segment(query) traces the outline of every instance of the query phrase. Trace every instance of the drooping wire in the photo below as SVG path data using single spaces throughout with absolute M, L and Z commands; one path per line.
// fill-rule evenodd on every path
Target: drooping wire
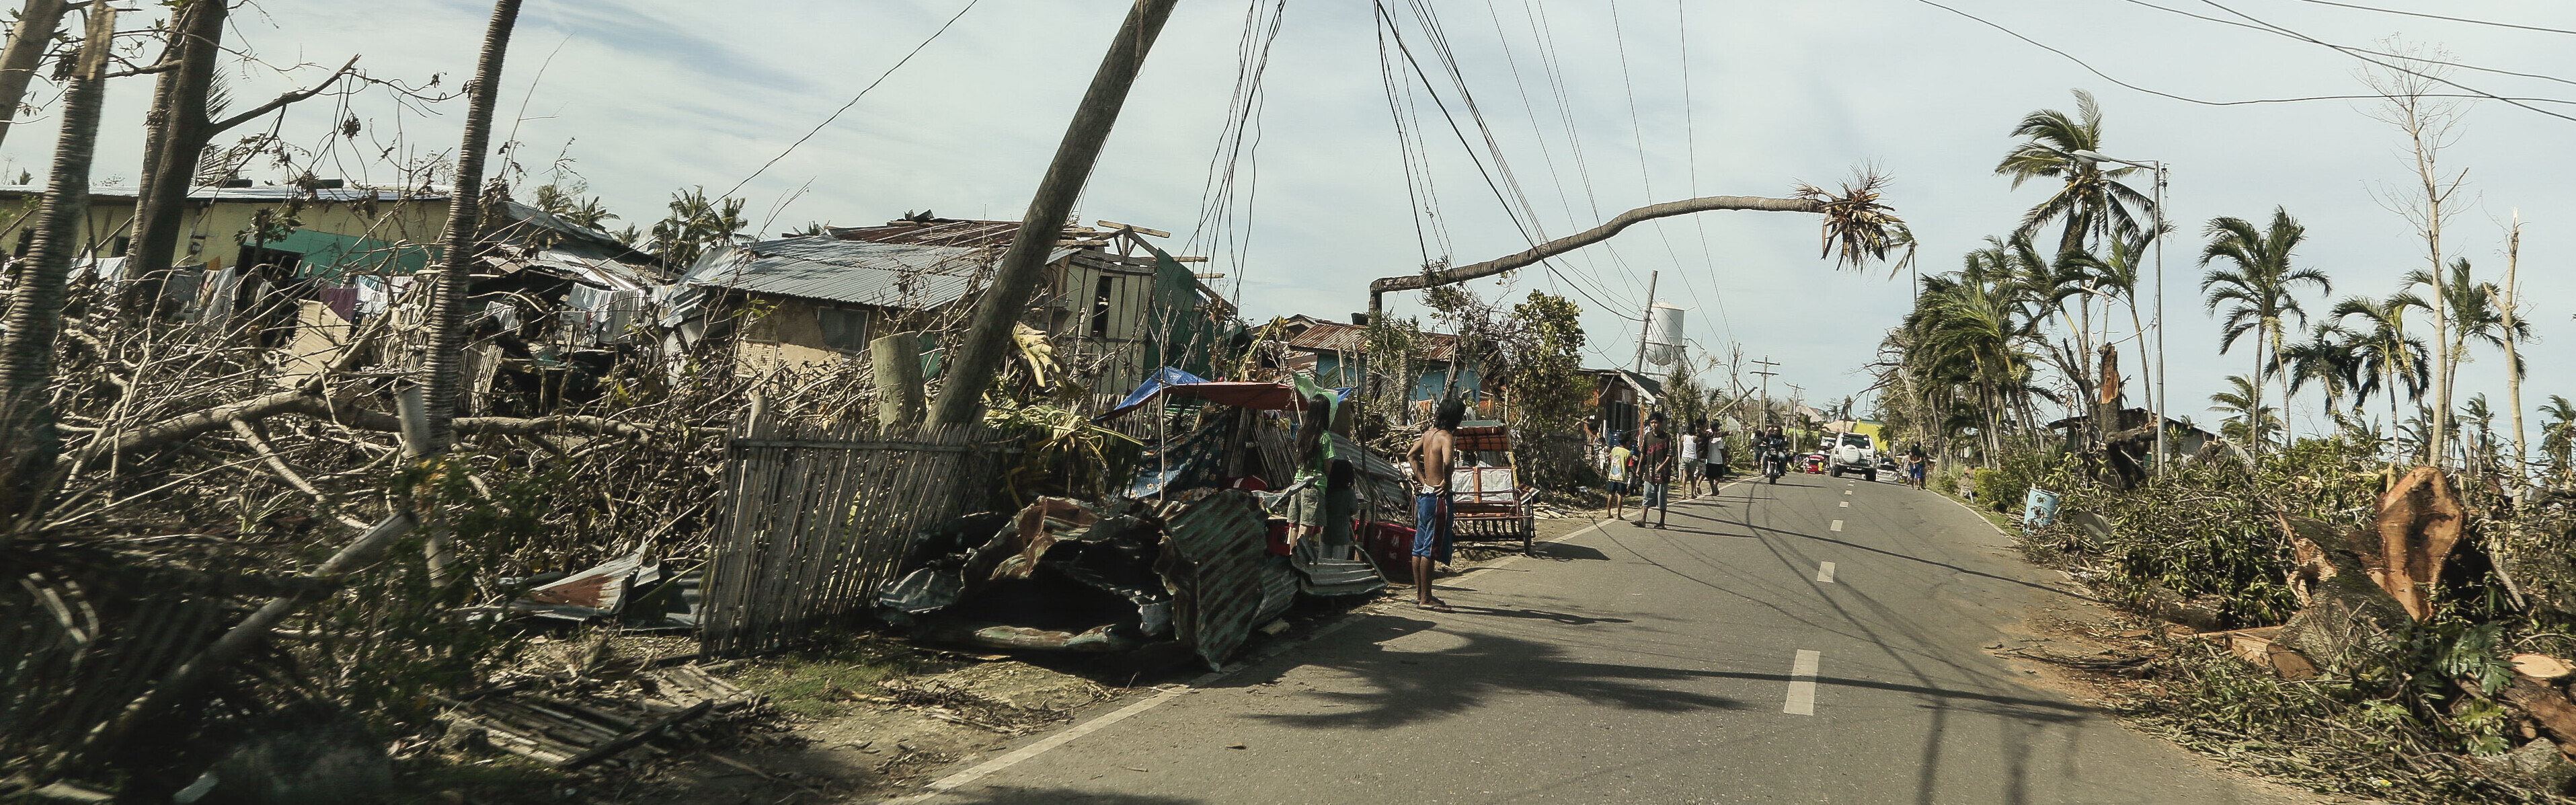
M 744 186 L 791 153 L 853 107 L 867 94 L 915 57 L 932 42 L 936 40 L 977 4 L 980 0 L 969 1 L 928 37 L 924 39 L 837 110 L 718 198 L 730 198 Z
M 1249 4 L 1237 55 L 1237 76 L 1225 122 L 1221 129 L 1210 161 L 1195 228 L 1184 244 L 1185 252 L 1204 246 L 1209 253 L 1225 253 L 1235 292 L 1234 303 L 1239 311 L 1247 277 L 1252 223 L 1250 219 L 1257 193 L 1261 109 L 1266 105 L 1265 78 L 1272 43 L 1279 34 L 1286 0 L 1280 0 L 1265 13 L 1261 3 Z M 1242 195 L 1239 214 L 1237 199 L 1239 181 Z M 1242 166 L 1248 158 L 1251 169 L 1247 175 Z
M 1689 164 L 1689 189 L 1691 197 L 1698 198 L 1700 193 L 1697 177 L 1695 121 L 1690 75 L 1690 52 L 1685 0 L 1675 0 L 1677 32 L 1680 43 L 1680 69 L 1685 127 L 1686 153 Z M 1726 309 L 1724 295 L 1716 281 L 1717 274 L 1713 261 L 1713 250 L 1708 240 L 1703 217 L 1694 214 L 1691 219 L 1699 239 L 1704 266 L 1712 282 L 1712 293 L 1723 330 L 1729 342 L 1734 341 L 1730 317 Z
M 1419 81 L 1485 183 L 1525 241 L 1534 247 L 1539 243 L 1520 211 L 1514 208 L 1512 197 L 1507 194 L 1465 134 L 1454 113 L 1433 86 L 1428 73 L 1405 40 L 1398 23 L 1382 2 L 1373 2 L 1373 7 L 1388 39 L 1395 44 L 1395 53 Z M 1542 261 L 1549 270 L 1563 276 L 1549 261 Z M 1497 149 L 1490 154 L 1497 161 L 1502 160 L 1502 154 Z M 1585 297 L 1601 305 L 1600 300 L 1584 292 Z M 1617 314 L 1614 308 L 1606 311 Z

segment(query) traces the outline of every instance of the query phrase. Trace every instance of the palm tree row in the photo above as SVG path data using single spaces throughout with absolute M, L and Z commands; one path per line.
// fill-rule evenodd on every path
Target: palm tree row
M 2125 386 L 2113 371 L 2117 350 L 2145 331 L 2136 296 L 2142 262 L 2156 235 L 2154 201 L 2123 182 L 2136 168 L 2101 162 L 2104 118 L 2093 98 L 2079 90 L 2075 114 L 2045 108 L 2026 115 L 2010 132 L 2018 140 L 1994 169 L 2015 185 L 2054 179 L 2053 193 L 2025 213 L 2012 232 L 1964 255 L 1960 270 L 1922 278 L 1915 307 L 1889 336 L 1883 381 L 1900 413 L 1937 441 L 1971 435 L 1989 454 L 2003 446 L 2007 431 L 2031 429 L 2038 418 L 2035 401 L 2060 401 L 2079 414 L 2075 436 L 2105 437 Z M 2294 440 L 2288 415 L 2298 394 L 2315 387 L 2335 428 L 2377 430 L 2364 412 L 2382 402 L 2388 432 L 2426 434 L 2403 442 L 2425 453 L 2419 460 L 2506 467 L 2471 455 L 2479 447 L 2430 432 L 2438 413 L 2423 410 L 2429 389 L 2457 385 L 2459 366 L 2483 348 L 2502 352 L 2515 381 L 2523 371 L 2517 344 L 2532 337 L 2527 320 L 2506 309 L 2510 291 L 2474 278 L 2468 260 L 2454 260 L 2440 276 L 2415 270 L 2386 296 L 2333 296 L 2327 272 L 2298 260 L 2307 231 L 2286 209 L 2276 208 L 2267 220 L 2221 216 L 2206 222 L 2199 258 L 2204 308 L 2218 319 L 2223 355 L 2250 345 L 2252 370 L 2228 379 L 2232 388 L 2210 398 L 2231 423 L 2221 429 L 2257 456 Z M 2538 448 L 2563 475 L 2576 467 L 2576 408 L 2553 396 Z M 2446 455 L 2429 455 L 2434 442 L 2455 445 Z M 2129 310 L 2123 334 L 2115 307 Z M 2053 251 L 2036 240 L 2054 232 Z

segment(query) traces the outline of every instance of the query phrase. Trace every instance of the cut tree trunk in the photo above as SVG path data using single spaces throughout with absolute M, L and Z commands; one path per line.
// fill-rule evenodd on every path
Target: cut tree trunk
M 2436 467 L 2419 467 L 2400 479 L 2390 492 L 2380 497 L 2375 531 L 2378 542 L 2378 561 L 2367 568 L 2374 581 L 2400 603 L 2411 616 L 2419 619 L 2428 616 L 2431 587 L 2437 582 L 2443 563 L 2461 536 L 2465 513 L 2447 477 Z

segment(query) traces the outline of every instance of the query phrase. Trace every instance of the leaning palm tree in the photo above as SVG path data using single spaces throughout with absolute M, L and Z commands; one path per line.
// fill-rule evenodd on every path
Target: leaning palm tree
M 2012 136 L 2026 138 L 2007 153 L 1994 173 L 2011 177 L 2015 188 L 2032 179 L 2062 179 L 2063 184 L 2050 198 L 2026 212 L 2016 234 L 2027 237 L 2053 222 L 2060 224 L 2059 253 L 2085 250 L 2093 241 L 2109 236 L 2133 240 L 2141 231 L 2140 221 L 2152 217 L 2153 199 L 2118 181 L 2139 168 L 2121 167 L 2105 170 L 2098 161 L 2077 155 L 2078 151 L 2097 151 L 2101 146 L 2102 114 L 2091 94 L 2075 89 L 2078 108 L 2074 117 L 2054 108 L 2032 111 L 2013 129 Z
M 2250 405 L 2260 407 L 2260 382 L 2268 374 L 2282 377 L 2285 413 L 2289 390 L 2279 355 L 2292 316 L 2304 327 L 2306 317 L 2293 288 L 2298 283 L 2314 284 L 2320 293 L 2331 291 L 2331 281 L 2319 270 L 2294 268 L 2291 263 L 2293 253 L 2304 237 L 2304 227 L 2278 207 L 2268 228 L 2260 229 L 2244 219 L 2223 216 L 2210 221 L 2205 232 L 2211 239 L 2200 260 L 2203 266 L 2222 260 L 2233 264 L 2232 268 L 2210 269 L 2201 283 L 2208 311 L 2218 312 L 2222 305 L 2228 306 L 2222 324 L 2222 352 L 2228 351 L 2241 335 L 2255 334 L 2255 372 L 2250 376 L 2257 385 Z
M 2260 404 L 2260 383 L 2249 379 L 2244 375 L 2230 375 L 2227 379 L 2234 390 L 2215 393 L 2208 398 L 2214 403 L 2209 410 L 2225 415 L 2220 431 L 2221 436 L 2247 446 L 2249 452 L 2259 452 L 2260 448 L 2281 425 L 2275 409 Z

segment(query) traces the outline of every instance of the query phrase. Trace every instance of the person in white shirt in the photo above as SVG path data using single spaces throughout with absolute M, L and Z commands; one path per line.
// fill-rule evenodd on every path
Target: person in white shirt
M 1685 499 L 1698 497 L 1699 493 L 1699 480 L 1701 476 L 1702 464 L 1700 458 L 1700 439 L 1695 429 L 1685 431 L 1679 441 L 1685 491 Z

